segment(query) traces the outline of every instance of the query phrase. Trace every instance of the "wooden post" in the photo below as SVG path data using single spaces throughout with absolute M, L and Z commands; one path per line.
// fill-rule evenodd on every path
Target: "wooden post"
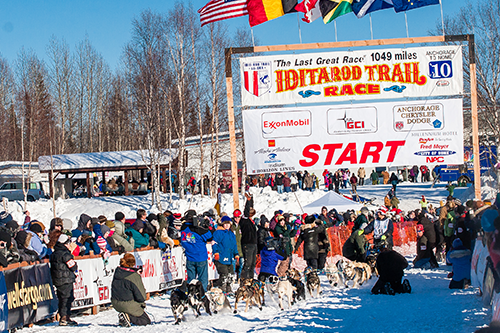
M 237 163 L 236 140 L 235 131 L 234 108 L 233 95 L 232 74 L 231 63 L 232 49 L 230 48 L 225 50 L 225 58 L 226 80 L 227 105 L 228 109 L 228 123 L 230 138 L 231 166 L 232 185 L 233 199 L 233 205 L 235 210 L 239 208 L 239 195 L 238 176 Z
M 478 117 L 477 94 L 477 78 L 475 58 L 475 44 L 474 35 L 468 35 L 469 52 L 470 68 L 470 79 L 471 101 L 472 134 L 473 146 L 473 157 L 474 179 L 474 187 L 475 197 L 477 200 L 481 200 L 480 156 L 479 142 Z
M 232 84 L 232 80 L 231 57 L 233 53 L 252 53 L 256 52 L 261 53 L 267 52 L 309 50 L 314 49 L 337 48 L 362 47 L 371 46 L 392 45 L 444 42 L 461 41 L 467 41 L 469 46 L 470 64 L 471 108 L 474 163 L 474 176 L 475 195 L 476 199 L 481 199 L 481 191 L 479 155 L 478 121 L 477 98 L 477 85 L 475 55 L 475 48 L 474 35 L 451 35 L 449 36 L 435 36 L 408 38 L 383 39 L 317 43 L 261 46 L 233 48 L 226 48 L 225 53 L 226 79 L 226 88 L 228 108 L 228 119 L 230 136 L 231 154 L 231 165 L 233 184 L 233 200 L 235 209 L 239 207 L 239 196 L 237 182 L 237 166 L 236 143 L 234 121 L 234 108 Z
M 125 186 L 124 192 L 125 196 L 129 196 L 129 192 L 128 183 L 129 185 L 128 178 L 128 172 L 126 169 L 124 172 L 124 188 Z
M 87 197 L 90 198 L 91 198 L 92 194 L 91 196 L 91 190 L 89 174 L 87 171 L 86 175 L 86 179 L 87 193 Z

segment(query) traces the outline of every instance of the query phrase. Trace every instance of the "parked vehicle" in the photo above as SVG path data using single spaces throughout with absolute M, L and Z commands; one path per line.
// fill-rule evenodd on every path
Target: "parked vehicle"
M 0 198 L 6 198 L 11 201 L 24 200 L 24 195 L 22 183 L 21 181 L 11 181 L 5 182 L 0 186 Z M 29 182 L 27 190 L 27 201 L 33 201 L 37 200 L 41 198 L 45 198 L 45 194 L 41 182 Z
M 449 181 L 461 184 L 465 184 L 473 182 L 474 178 L 473 162 L 472 147 L 464 147 L 464 158 L 466 162 L 461 165 L 443 165 L 440 169 L 440 181 L 448 182 Z M 496 146 L 489 147 L 489 149 L 481 145 L 480 150 L 480 172 L 482 174 L 490 170 L 497 162 L 497 150 Z

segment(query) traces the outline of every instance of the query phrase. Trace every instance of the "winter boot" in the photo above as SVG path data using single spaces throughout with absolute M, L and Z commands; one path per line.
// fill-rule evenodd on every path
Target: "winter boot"
M 64 316 L 60 318 L 59 322 L 59 326 L 69 326 L 67 320 L 66 321 L 66 316 Z
M 386 283 L 384 286 L 384 288 L 385 294 L 390 295 L 395 295 L 395 292 L 390 283 Z
M 122 312 L 118 314 L 119 321 L 119 325 L 123 327 L 131 327 L 130 319 L 128 315 L 128 314 Z
M 409 281 L 406 279 L 404 279 L 402 284 L 403 288 L 403 293 L 411 293 L 411 287 Z

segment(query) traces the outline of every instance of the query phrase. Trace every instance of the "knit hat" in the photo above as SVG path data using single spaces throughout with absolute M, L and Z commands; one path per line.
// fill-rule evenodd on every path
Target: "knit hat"
M 383 206 L 376 212 L 379 213 L 385 216 L 386 214 L 387 216 L 388 211 L 388 210 L 389 209 L 384 206 Z
M 13 219 L 11 214 L 5 211 L 1 211 L 0 214 L 0 225 L 3 225 L 9 222 Z
M 35 233 L 39 233 L 43 232 L 43 230 L 41 226 L 39 225 L 41 224 L 36 223 L 32 223 L 29 229 L 31 231 Z
M 20 231 L 19 231 L 15 238 L 19 248 L 25 248 L 29 246 L 30 245 L 26 243 L 29 243 L 28 238 L 31 239 L 31 235 L 26 232 L 27 231 L 22 230 Z
M 171 215 L 176 219 L 180 220 L 182 217 L 183 216 L 179 213 L 175 213 Z
M 58 241 L 60 243 L 65 244 L 70 241 L 70 238 L 64 233 L 59 236 Z
M 175 226 L 181 226 L 183 224 L 182 220 L 178 219 L 174 219 L 173 224 Z
M 104 225 L 101 226 L 101 231 L 104 236 L 106 233 L 106 232 L 110 232 L 110 228 L 108 226 Z
M 132 254 L 128 253 L 126 253 L 120 260 L 120 266 L 125 267 L 132 268 L 135 266 L 136 262 L 135 258 Z
M 456 248 L 462 246 L 463 246 L 463 244 L 460 238 L 456 238 L 453 242 L 452 244 L 452 248 Z
M 220 224 L 223 225 L 227 223 L 232 223 L 231 218 L 228 216 L 223 216 L 220 220 Z
M 99 223 L 102 224 L 106 222 L 107 220 L 106 216 L 102 215 L 98 216 Z
M 6 248 L 10 248 L 12 240 L 11 241 L 11 236 L 8 232 L 1 230 L 0 233 L 0 241 L 2 241 L 6 242 Z
M 104 249 L 106 248 L 107 242 L 103 237 L 99 236 L 96 241 L 98 246 L 100 247 L 98 248 Z
M 242 214 L 241 210 L 237 209 L 236 209 L 233 214 L 234 217 L 241 217 L 242 215 Z
M 421 224 L 417 224 L 416 228 L 417 232 L 422 231 L 424 231 L 424 226 Z

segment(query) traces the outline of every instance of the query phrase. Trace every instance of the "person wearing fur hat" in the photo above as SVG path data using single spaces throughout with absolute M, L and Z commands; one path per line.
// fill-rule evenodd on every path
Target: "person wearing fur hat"
M 303 241 L 304 243 L 304 258 L 310 268 L 317 269 L 318 267 L 318 254 L 319 250 L 318 241 L 318 235 L 325 230 L 325 226 L 321 223 L 315 223 L 316 219 L 313 215 L 308 215 L 305 219 L 305 224 L 300 226 L 300 233 L 295 246 L 294 252 L 297 252 Z
M 219 220 L 219 225 L 213 236 L 214 243 L 212 247 L 213 253 L 214 254 L 213 259 L 219 275 L 219 278 L 216 284 L 224 293 L 232 293 L 232 277 L 234 274 L 233 262 L 239 260 L 239 256 L 237 248 L 236 239 L 234 234 L 231 230 L 231 218 L 224 216 Z
M 71 252 L 71 241 L 69 237 L 58 230 L 59 235 L 55 243 L 53 252 L 50 257 L 50 268 L 52 281 L 57 290 L 57 294 L 59 306 L 59 313 L 60 317 L 59 324 L 61 326 L 75 326 L 78 324 L 70 318 L 71 312 L 71 305 L 74 299 L 73 287 L 76 277 L 75 272 L 77 272 L 78 268 L 77 264 Z
M 145 311 L 146 291 L 141 278 L 136 267 L 136 261 L 134 255 L 127 253 L 120 259 L 120 266 L 116 269 L 113 277 L 111 295 L 111 301 L 114 308 L 118 313 L 119 325 L 123 327 L 130 327 L 132 324 L 142 326 L 150 324 L 151 320 Z
M 31 239 L 29 248 L 37 253 L 40 259 L 42 259 L 50 253 L 43 239 L 44 237 L 44 230 L 41 225 L 40 223 L 31 222 L 30 228 L 27 232 L 31 234 Z
M 370 223 L 363 229 L 357 230 L 360 235 L 364 234 L 368 234 L 373 232 L 374 244 L 379 245 L 386 243 L 389 250 L 391 250 L 393 246 L 393 237 L 392 235 L 394 228 L 392 220 L 388 216 L 388 211 L 385 207 L 381 207 L 376 213 L 375 219 Z
M 447 256 L 447 260 L 452 266 L 452 280 L 450 281 L 449 288 L 452 289 L 463 289 L 467 288 L 470 284 L 471 272 L 471 251 L 463 246 L 462 241 L 457 237 L 452 244 L 452 249 L 448 252 Z

